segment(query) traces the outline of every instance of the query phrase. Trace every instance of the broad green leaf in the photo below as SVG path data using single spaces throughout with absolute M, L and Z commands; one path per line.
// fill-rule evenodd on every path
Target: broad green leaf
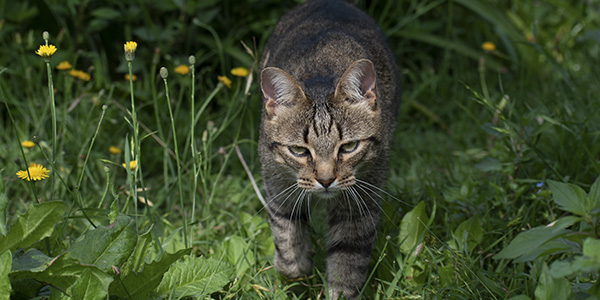
M 2 178 L 2 176 L 0 176 L 0 236 L 5 236 L 7 233 L 7 212 L 6 210 L 8 206 L 8 197 L 6 196 L 4 182 Z
M 144 264 L 146 260 L 151 261 L 153 257 L 148 253 L 149 249 L 152 244 L 151 228 L 147 232 L 137 237 L 137 242 L 133 251 L 121 269 L 122 276 L 125 276 L 132 272 L 140 272 L 143 268 Z
M 402 253 L 407 254 L 414 250 L 417 245 L 421 242 L 424 237 L 425 227 L 428 222 L 428 217 L 425 210 L 425 204 L 422 200 L 410 211 L 404 216 L 401 222 L 399 238 L 400 242 L 400 249 Z
M 509 244 L 509 245 L 493 257 L 496 259 L 512 259 L 530 255 L 530 253 L 538 251 L 538 248 L 542 246 L 546 243 L 560 236 L 568 233 L 569 231 L 565 229 L 580 220 L 580 218 L 573 216 L 567 216 L 558 220 L 550 226 L 540 226 L 524 232 L 519 233 Z
M 571 260 L 565 261 L 558 261 L 553 263 L 550 268 L 551 274 L 556 278 L 561 278 L 575 274 L 585 273 L 596 272 L 600 269 L 600 262 L 597 261 L 587 256 L 577 256 Z
M 584 255 L 594 259 L 599 262 L 600 262 L 600 240 L 588 237 L 584 240 L 583 247 L 583 251 L 582 249 L 583 255 Z
M 577 215 L 583 216 L 589 214 L 589 213 L 593 207 L 589 207 L 585 191 L 578 186 L 577 185 L 564 183 L 548 180 L 548 184 L 552 192 L 554 202 L 562 209 L 570 212 Z
M 202 296 L 213 293 L 221 289 L 225 285 L 230 282 L 234 275 L 234 267 L 227 262 L 201 257 L 195 257 L 191 258 L 187 257 L 182 261 L 175 263 L 164 276 L 156 291 L 161 296 L 169 296 L 178 299 L 187 296 L 193 296 L 197 298 L 202 298 Z
M 235 267 L 236 271 L 236 276 L 240 277 L 242 275 L 250 268 L 255 264 L 255 256 L 253 250 L 243 238 L 238 236 L 231 236 L 227 237 L 221 245 L 219 253 L 223 254 L 225 255 L 217 255 L 220 257 L 224 257 L 224 259 Z
M 148 294 L 154 290 L 155 290 L 163 278 L 164 275 L 174 263 L 182 257 L 190 254 L 191 248 L 183 249 L 175 253 L 166 253 L 159 259 L 143 266 L 143 269 L 139 272 L 131 272 L 124 276 L 121 280 L 117 280 L 112 283 L 109 289 L 111 295 L 121 296 L 119 297 L 128 298 L 130 294 L 135 299 L 149 299 Z
M 546 300 L 565 299 L 569 299 L 571 292 L 571 288 L 570 284 L 568 280 L 564 278 L 554 278 L 549 270 L 547 264 L 544 264 L 538 282 L 538 284 L 535 290 L 535 300 Z
M 37 249 L 33 248 L 26 251 L 20 250 L 15 251 L 14 255 L 12 259 L 12 271 L 25 271 L 40 272 L 45 270 L 53 259 L 53 258 L 46 255 Z
M 586 238 L 583 245 L 583 255 L 577 256 L 570 260 L 560 261 L 553 263 L 550 268 L 551 273 L 554 278 L 559 278 L 575 274 L 597 272 L 600 270 L 600 240 L 590 238 Z
M 551 255 L 566 252 L 575 252 L 580 251 L 580 246 L 578 243 L 563 237 L 558 237 L 548 241 L 535 248 L 529 249 L 530 250 L 514 260 L 515 264 L 516 263 L 531 261 L 537 258 L 546 255 Z
M 70 290 L 70 294 L 72 299 L 92 300 L 95 299 L 105 299 L 107 295 L 109 285 L 113 280 L 112 276 L 100 271 L 92 271 L 92 269 L 86 269 L 80 276 L 73 285 Z
M 6 251 L 0 255 L 0 299 L 9 299 L 12 290 L 11 287 L 9 276 L 11 269 L 12 256 L 10 251 Z
M 37 268 L 34 270 L 26 270 L 12 271 L 10 275 L 12 280 L 25 279 L 33 279 L 53 286 L 63 291 L 67 291 L 69 294 L 70 289 L 87 269 L 99 278 L 103 278 L 108 275 L 95 266 L 81 264 L 77 260 L 70 257 L 68 253 L 55 258 L 50 262 L 45 264 L 46 268 Z
M 588 202 L 591 204 L 592 208 L 596 208 L 600 207 L 600 176 L 599 176 L 591 187 L 588 196 Z
M 456 249 L 463 249 L 464 246 L 467 246 L 469 250 L 471 250 L 480 243 L 483 237 L 483 233 L 480 225 L 480 221 L 478 216 L 474 216 L 466 220 L 461 223 L 454 232 L 454 235 L 458 244 Z
M 72 257 L 78 259 L 81 263 L 94 265 L 106 272 L 111 272 L 113 265 L 119 267 L 129 257 L 133 250 L 137 241 L 137 236 L 135 222 L 132 218 L 125 216 L 119 216 L 114 223 L 104 227 L 99 227 L 88 232 L 71 246 L 69 252 Z
M 65 203 L 58 201 L 53 201 L 32 205 L 25 214 L 18 216 L 16 223 L 11 226 L 6 236 L 0 238 L 0 254 L 7 250 L 14 250 L 17 248 L 26 248 L 42 238 L 50 236 L 54 228 L 54 225 L 60 221 L 65 210 Z

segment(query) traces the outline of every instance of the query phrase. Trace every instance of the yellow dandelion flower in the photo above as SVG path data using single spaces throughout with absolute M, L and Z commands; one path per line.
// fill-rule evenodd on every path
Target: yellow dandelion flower
M 178 66 L 173 70 L 177 73 L 183 75 L 187 75 L 189 71 L 189 67 L 186 65 L 181 64 L 181 65 Z
M 42 180 L 49 177 L 48 174 L 50 171 L 46 169 L 46 168 L 39 164 L 34 163 L 30 163 L 28 170 L 21 170 L 16 173 L 17 176 L 21 179 L 29 181 L 32 180 L 36 181 L 38 180 Z M 29 175 L 28 173 L 29 170 Z
M 240 77 L 244 77 L 248 76 L 249 72 L 248 69 L 247 69 L 243 67 L 236 67 L 238 68 L 234 68 L 230 71 L 232 75 Z
M 57 50 L 57 48 L 53 45 L 49 44 L 51 45 L 40 45 L 39 49 L 34 52 L 38 55 L 44 58 L 50 58 Z
M 224 76 L 219 76 L 216 78 L 226 86 L 226 87 L 231 88 L 231 83 L 232 83 L 230 79 L 228 77 Z
M 491 52 L 495 50 L 496 49 L 496 45 L 494 43 L 487 41 L 483 43 L 482 43 L 481 47 L 484 51 L 489 52 Z
M 59 70 L 68 70 L 72 68 L 72 65 L 67 61 L 62 61 L 55 67 Z
M 129 41 L 124 44 L 125 58 L 129 61 L 133 60 L 135 56 L 135 52 L 137 48 L 137 43 L 133 41 Z
M 25 148 L 31 148 L 35 146 L 35 143 L 29 140 L 26 140 L 21 142 L 21 146 Z
M 131 162 L 130 160 L 129 166 L 130 170 L 135 170 L 136 166 L 137 166 L 137 162 L 136 160 L 132 160 Z M 125 162 L 124 164 L 123 162 L 122 165 L 125 169 L 126 165 Z
M 83 71 L 75 69 L 72 69 L 67 73 L 71 76 L 77 78 L 83 81 L 90 81 L 90 77 L 91 78 L 89 74 Z
M 131 80 L 134 81 L 138 80 L 137 79 L 137 76 L 134 74 L 132 74 Z M 129 74 L 125 74 L 124 76 L 125 80 L 129 81 L 130 77 L 130 75 Z
M 121 149 L 117 148 L 119 147 L 114 146 L 110 146 L 108 149 L 108 151 L 112 154 L 119 154 L 121 153 Z

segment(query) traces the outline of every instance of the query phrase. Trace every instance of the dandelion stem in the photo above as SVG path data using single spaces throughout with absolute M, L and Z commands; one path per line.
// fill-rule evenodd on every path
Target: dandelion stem
M 197 164 L 195 142 L 194 122 L 195 118 L 195 73 L 194 69 L 195 57 L 190 56 L 189 61 L 190 65 L 191 81 L 191 90 L 190 127 L 190 136 L 191 140 L 190 145 L 192 157 L 193 171 L 193 180 L 192 201 L 191 224 L 194 224 L 196 205 L 196 192 L 198 181 L 198 169 Z M 190 225 L 190 245 L 193 245 L 193 229 L 194 225 Z M 191 252 L 190 255 L 194 255 Z
M 51 106 L 52 133 L 52 146 L 51 171 L 51 181 L 50 196 L 49 200 L 52 201 L 53 197 L 55 180 L 56 166 L 57 139 L 57 133 L 56 112 L 54 92 L 53 81 L 51 69 L 49 59 L 46 59 L 46 63 L 48 78 L 48 86 L 50 98 Z M 48 42 L 46 39 L 46 45 Z
M 183 199 L 183 193 L 181 171 L 181 167 L 178 149 L 178 145 L 176 131 L 175 126 L 170 100 L 167 78 L 168 73 L 166 68 L 161 68 L 160 72 L 164 82 L 165 87 L 165 91 L 167 103 L 171 124 L 176 160 L 177 170 L 180 205 L 182 213 L 184 240 L 185 248 L 189 247 L 187 235 L 187 225 L 184 206 Z
M 136 167 L 133 171 L 131 178 L 130 187 L 130 192 L 133 198 L 133 200 L 136 218 L 136 224 L 137 222 L 137 215 L 138 215 L 136 202 L 138 198 L 137 193 L 137 182 L 138 170 L 140 167 L 141 162 L 140 145 L 138 138 L 139 132 L 139 125 L 137 121 L 133 84 L 132 61 L 128 59 L 127 61 L 129 74 L 130 91 L 131 105 L 131 112 L 133 132 L 133 150 L 132 148 L 133 160 L 137 161 Z M 126 164 L 129 164 L 129 161 L 126 161 Z M 125 169 L 128 169 L 127 165 Z

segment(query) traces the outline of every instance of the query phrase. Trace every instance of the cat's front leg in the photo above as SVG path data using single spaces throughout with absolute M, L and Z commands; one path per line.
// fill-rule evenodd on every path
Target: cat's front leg
M 291 216 L 277 212 L 272 212 L 270 215 L 270 224 L 275 245 L 274 264 L 278 271 L 286 277 L 291 279 L 305 277 L 309 275 L 312 271 L 312 261 L 310 255 L 310 240 L 306 232 L 306 219 L 302 216 L 296 216 L 292 218 Z
M 328 250 L 327 265 L 327 281 L 330 299 L 338 299 L 341 293 L 348 300 L 359 299 L 360 292 L 364 285 L 374 241 L 377 234 L 376 230 L 379 216 L 379 210 L 375 208 L 366 209 L 366 205 L 363 209 L 354 208 L 354 211 L 341 209 L 330 209 L 329 218 Z

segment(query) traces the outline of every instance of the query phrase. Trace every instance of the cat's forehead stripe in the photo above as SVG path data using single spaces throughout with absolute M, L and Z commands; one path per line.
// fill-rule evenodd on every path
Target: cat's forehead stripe
M 313 127 L 317 136 L 328 135 L 331 130 L 333 124 L 333 120 L 328 108 L 326 105 L 317 105 L 315 108 L 315 112 L 313 118 Z
M 303 135 L 303 137 L 305 144 L 308 144 L 308 141 L 309 129 L 308 125 L 307 125 L 304 130 Z

